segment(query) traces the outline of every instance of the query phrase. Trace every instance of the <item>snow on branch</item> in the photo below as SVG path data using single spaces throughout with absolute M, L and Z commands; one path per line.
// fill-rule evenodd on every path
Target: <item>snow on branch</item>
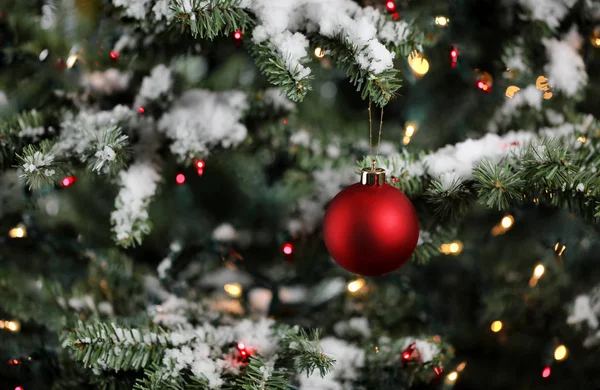
M 549 61 L 544 69 L 549 80 L 550 85 L 557 90 L 562 92 L 569 97 L 573 97 L 587 85 L 588 77 L 585 66 L 584 60 L 578 52 L 581 45 L 581 38 L 576 29 L 573 29 L 561 40 L 553 38 L 549 39 L 544 39 L 543 43 L 546 49 Z
M 142 236 L 149 233 L 151 227 L 148 212 L 148 205 L 156 192 L 160 176 L 154 165 L 148 162 L 142 161 L 133 163 L 127 170 L 121 171 L 119 175 L 119 181 L 121 188 L 115 201 L 115 209 L 111 214 L 111 219 L 116 240 L 124 246 L 128 246 L 142 241 Z
M 247 130 L 244 124 L 240 122 L 248 106 L 246 94 L 240 91 L 216 92 L 196 89 L 187 91 L 176 101 L 171 109 L 163 115 L 158 124 L 158 128 L 172 141 L 171 150 L 181 161 L 191 158 L 207 155 L 212 148 L 219 147 L 227 148 L 236 146 L 246 139 Z
M 518 0 L 518 3 L 530 13 L 527 17 L 533 20 L 545 22 L 550 27 L 555 28 L 559 27 L 561 20 L 566 16 L 569 11 L 577 2 L 577 0 Z
M 231 33 L 235 29 L 240 29 L 246 34 L 246 28 L 254 25 L 250 49 L 256 58 L 257 64 L 271 83 L 281 87 L 292 101 L 300 101 L 310 89 L 311 70 L 305 65 L 310 59 L 310 41 L 320 46 L 346 71 L 353 82 L 362 92 L 363 98 L 369 98 L 380 106 L 386 105 L 400 85 L 397 72 L 393 69 L 393 61 L 396 53 L 404 55 L 420 45 L 424 37 L 405 21 L 392 21 L 390 17 L 371 7 L 362 8 L 352 0 L 317 1 L 309 0 L 287 1 L 266 0 L 242 1 L 221 0 L 205 1 L 195 0 L 189 1 L 175 0 L 173 8 L 181 21 L 190 25 L 193 34 L 212 39 L 218 35 Z M 254 14 L 255 20 L 249 18 Z

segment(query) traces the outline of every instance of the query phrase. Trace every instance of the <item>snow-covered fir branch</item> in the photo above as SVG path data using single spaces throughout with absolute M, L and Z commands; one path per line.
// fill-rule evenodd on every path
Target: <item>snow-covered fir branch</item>
M 523 15 L 524 18 L 536 21 L 540 21 L 546 23 L 553 28 L 557 28 L 562 20 L 568 13 L 570 9 L 574 6 L 577 0 L 518 0 L 518 2 L 523 8 L 529 12 L 529 14 Z
M 163 115 L 158 124 L 158 129 L 166 135 L 172 142 L 170 149 L 175 156 L 181 161 L 188 159 L 207 155 L 213 147 L 218 147 L 230 148 L 236 146 L 245 140 L 248 131 L 241 120 L 248 106 L 246 94 L 238 91 L 218 92 L 213 92 L 205 90 L 196 89 L 187 91 L 176 101 L 171 109 Z
M 147 102 L 154 101 L 161 97 L 166 97 L 172 88 L 173 82 L 172 70 L 163 64 L 159 64 L 153 68 L 149 76 L 146 76 L 143 80 L 137 97 L 136 97 L 134 105 L 139 107 L 145 105 Z

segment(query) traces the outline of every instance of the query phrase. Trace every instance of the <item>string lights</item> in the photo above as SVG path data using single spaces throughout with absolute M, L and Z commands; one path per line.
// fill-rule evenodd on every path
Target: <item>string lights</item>
M 498 224 L 493 227 L 491 232 L 493 236 L 496 236 L 501 235 L 505 233 L 512 228 L 512 227 L 514 223 L 514 217 L 511 215 L 505 215 Z
M 534 269 L 533 274 L 529 282 L 529 286 L 534 288 L 537 284 L 540 278 L 544 275 L 545 271 L 545 268 L 543 264 L 538 264 Z
M 568 350 L 565 345 L 561 345 L 557 346 L 554 352 L 554 356 L 555 360 L 560 361 L 565 360 L 568 355 Z
M 428 71 L 430 66 L 428 60 L 425 58 L 423 53 L 420 53 L 415 50 L 408 57 L 408 62 L 414 74 L 418 76 L 424 76 Z
M 224 285 L 224 289 L 227 294 L 233 298 L 240 298 L 242 295 L 243 290 L 242 286 L 238 283 L 229 283 Z
M 365 279 L 361 278 L 348 282 L 347 287 L 347 291 L 352 294 L 354 294 L 361 290 L 366 284 L 366 283 Z
M 115 51 L 110 51 L 110 55 L 109 53 L 111 59 L 115 60 L 119 58 L 120 57 L 120 53 Z
M 447 27 L 450 21 L 450 19 L 444 16 L 440 15 L 435 17 L 435 24 L 441 27 Z
M 464 247 L 462 242 L 458 240 L 456 240 L 451 242 L 442 244 L 439 249 L 443 254 L 450 255 L 457 255 L 461 253 Z
M 542 377 L 544 378 L 548 378 L 551 374 L 551 367 L 549 366 L 547 366 L 543 368 L 542 373 Z
M 0 320 L 0 329 L 3 329 L 15 333 L 13 332 L 18 332 L 21 328 L 20 324 L 18 321 L 14 320 L 8 320 L 4 321 Z
M 557 256 L 561 257 L 566 249 L 566 247 L 565 245 L 561 245 L 560 242 L 557 242 L 555 245 L 554 249 L 557 254 Z
M 503 327 L 503 325 L 502 321 L 498 320 L 494 321 L 493 321 L 490 327 L 492 331 L 492 332 L 497 333 L 501 331 Z
M 175 180 L 178 185 L 181 185 L 185 183 L 186 179 L 185 175 L 181 173 L 180 173 L 176 175 Z
M 458 49 L 456 46 L 452 46 L 450 50 L 450 55 L 451 67 L 454 68 L 456 67 L 459 55 Z
M 69 187 L 74 184 L 77 180 L 77 177 L 75 176 L 67 176 L 61 180 L 61 185 L 64 187 Z
M 314 51 L 314 54 L 316 58 L 323 58 L 325 55 L 325 51 L 320 47 L 316 47 Z
M 24 224 L 20 224 L 15 227 L 9 230 L 9 237 L 14 238 L 23 238 L 27 236 L 27 230 L 25 225 Z
M 411 122 L 407 122 L 405 125 L 405 132 L 403 140 L 403 144 L 406 145 L 410 144 L 411 138 L 415 133 L 417 129 L 417 125 L 416 124 Z

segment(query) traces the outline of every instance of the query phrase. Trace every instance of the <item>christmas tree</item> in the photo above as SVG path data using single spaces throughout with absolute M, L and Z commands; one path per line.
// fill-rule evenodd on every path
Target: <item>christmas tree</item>
M 597 359 L 600 344 L 599 181 L 600 109 L 600 3 L 594 0 L 457 0 L 453 1 L 341 0 L 3 0 L 0 11 L 0 390 L 97 389 L 297 389 L 302 390 L 391 389 L 600 389 Z

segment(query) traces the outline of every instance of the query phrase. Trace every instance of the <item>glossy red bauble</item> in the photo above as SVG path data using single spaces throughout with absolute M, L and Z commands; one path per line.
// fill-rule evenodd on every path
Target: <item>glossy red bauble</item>
M 370 185 L 358 183 L 345 188 L 333 199 L 327 208 L 323 224 L 324 241 L 329 253 L 340 266 L 353 273 L 364 276 L 380 276 L 394 271 L 408 261 L 416 247 L 419 236 L 419 225 L 417 213 L 409 199 L 398 189 L 387 184 L 379 185 Z

